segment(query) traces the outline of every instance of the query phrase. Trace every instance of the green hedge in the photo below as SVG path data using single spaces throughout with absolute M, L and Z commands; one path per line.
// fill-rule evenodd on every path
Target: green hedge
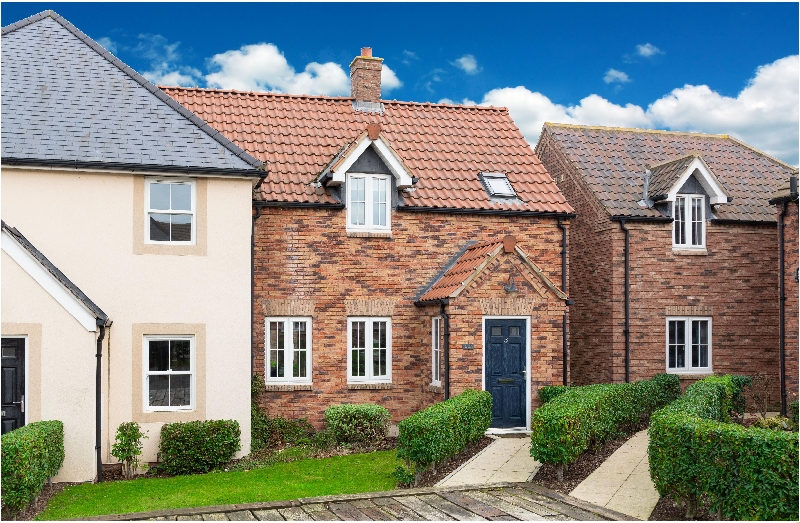
M 798 401 L 794 401 L 788 404 L 788 412 L 789 418 L 797 428 L 798 424 L 799 410 L 800 405 Z
M 560 393 L 535 411 L 531 421 L 531 455 L 541 462 L 565 465 L 571 463 L 595 442 L 601 442 L 618 435 L 623 427 L 637 424 L 642 416 L 646 416 L 678 396 L 680 392 L 678 376 L 661 374 L 650 380 L 633 383 L 606 384 L 572 387 L 562 387 Z
M 388 433 L 391 416 L 387 408 L 374 404 L 344 404 L 329 407 L 324 413 L 326 421 L 337 443 L 375 444 L 384 439 Z
M 470 444 L 481 439 L 490 425 L 492 413 L 492 400 L 490 392 L 467 389 L 462 394 L 431 406 L 410 416 L 399 423 L 397 457 L 413 464 L 416 471 L 420 472 L 429 466 L 439 463 L 460 452 Z
M 32 423 L 2 435 L 2 504 L 13 511 L 17 511 L 36 498 L 50 477 L 55 476 L 65 459 L 63 422 L 59 421 L 41 421 Z
M 160 468 L 169 474 L 174 475 L 204 473 L 219 467 L 230 461 L 240 448 L 240 428 L 238 422 L 234 420 L 210 420 L 180 423 L 170 423 L 162 425 L 159 447 Z
M 668 494 L 687 505 L 687 517 L 694 517 L 700 501 L 706 501 L 715 515 L 738 520 L 798 520 L 798 433 L 745 427 L 729 422 L 731 413 L 746 381 L 734 376 L 713 376 L 700 381 L 689 387 L 684 396 L 652 416 L 648 451 L 651 476 L 661 496 Z
M 567 392 L 570 388 L 570 386 L 559 385 L 557 386 L 545 386 L 539 387 L 538 392 L 542 404 L 546 403 L 557 397 L 563 393 Z

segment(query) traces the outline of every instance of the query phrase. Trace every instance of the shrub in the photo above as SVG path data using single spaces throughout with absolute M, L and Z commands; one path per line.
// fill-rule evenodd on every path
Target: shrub
M 391 416 L 388 410 L 381 406 L 373 404 L 345 404 L 328 407 L 324 413 L 327 424 L 337 443 L 375 444 L 379 442 L 385 438 L 388 432 Z
M 543 405 L 546 403 L 557 397 L 568 390 L 570 386 L 558 385 L 560 386 L 545 386 L 539 387 L 538 392 L 539 396 Z
M 314 429 L 306 419 L 292 420 L 281 417 L 271 418 L 259 405 L 260 394 L 264 391 L 264 381 L 261 375 L 255 374 L 251 381 L 251 452 L 255 453 L 266 448 L 274 448 L 285 444 L 300 445 L 311 443 L 314 433 Z
M 752 426 L 758 428 L 777 430 L 789 430 L 793 427 L 790 419 L 780 416 L 774 416 L 776 417 L 764 418 L 760 418 L 755 421 Z
M 124 474 L 128 479 L 132 478 L 134 470 L 139 467 L 139 457 L 142 453 L 143 444 L 141 438 L 146 438 L 145 434 L 141 432 L 140 426 L 135 422 L 125 422 L 119 425 L 111 452 L 113 456 L 123 463 L 123 470 Z
M 744 427 L 730 423 L 730 411 L 745 382 L 732 376 L 713 376 L 700 381 L 689 387 L 685 395 L 652 416 L 648 451 L 651 476 L 661 496 L 668 494 L 687 505 L 687 518 L 694 518 L 700 501 L 706 500 L 718 518 L 739 519 L 798 519 L 798 433 Z
M 64 434 L 62 421 L 41 421 L 32 423 L 2 435 L 2 504 L 12 511 L 17 511 L 34 499 L 41 491 L 48 479 L 56 474 L 64 461 Z
M 788 404 L 788 409 L 789 418 L 797 429 L 798 425 L 798 417 L 800 404 L 797 400 Z
M 399 428 L 397 458 L 405 459 L 409 469 L 413 463 L 416 477 L 429 466 L 433 466 L 460 452 L 470 444 L 481 439 L 491 423 L 492 398 L 490 392 L 467 389 L 462 394 L 431 406 L 410 416 L 399 423 Z
M 238 422 L 234 420 L 209 420 L 166 424 L 162 426 L 159 448 L 160 468 L 169 474 L 174 475 L 204 473 L 221 466 L 228 462 L 240 448 L 240 428 Z
M 571 463 L 594 443 L 601 442 L 620 434 L 623 428 L 634 426 L 639 422 L 641 416 L 647 416 L 655 409 L 674 399 L 680 392 L 678 376 L 669 376 L 661 374 L 650 380 L 635 383 L 603 384 L 568 388 L 534 412 L 531 422 L 531 455 L 541 462 L 559 465 L 558 472 L 560 479 L 563 474 L 563 467 Z

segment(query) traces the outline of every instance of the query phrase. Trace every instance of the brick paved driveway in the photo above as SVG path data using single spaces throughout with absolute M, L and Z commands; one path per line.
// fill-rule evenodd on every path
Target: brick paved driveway
M 425 488 L 372 493 L 304 498 L 298 500 L 180 509 L 94 517 L 89 520 L 214 521 L 295 521 L 314 520 L 379 521 L 386 520 L 441 521 L 452 520 L 467 521 L 490 520 L 580 520 L 584 521 L 631 520 L 629 516 L 528 483 L 504 483 L 485 487 Z

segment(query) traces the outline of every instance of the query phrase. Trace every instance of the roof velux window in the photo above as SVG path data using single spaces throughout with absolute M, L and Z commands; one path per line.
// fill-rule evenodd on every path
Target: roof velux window
M 504 173 L 480 173 L 480 177 L 490 196 L 504 198 L 515 198 L 516 194 L 509 181 Z

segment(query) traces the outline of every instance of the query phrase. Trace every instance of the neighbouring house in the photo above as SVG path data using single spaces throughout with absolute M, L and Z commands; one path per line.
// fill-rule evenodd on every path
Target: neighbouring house
M 798 375 L 800 371 L 798 367 L 798 331 L 800 319 L 798 308 L 798 283 L 800 276 L 798 269 L 798 205 L 798 194 L 797 175 L 794 174 L 782 185 L 769 202 L 777 206 L 778 236 L 778 264 L 779 286 L 777 295 L 779 302 L 779 325 L 781 369 L 781 412 L 786 415 L 787 403 L 798 399 Z
M 103 463 L 114 462 L 109 450 L 120 422 L 136 421 L 148 432 L 142 459 L 155 462 L 161 424 L 165 422 L 213 419 L 236 419 L 242 428 L 242 453 L 249 452 L 250 388 L 251 197 L 253 188 L 265 175 L 263 164 L 219 134 L 57 14 L 49 10 L 2 28 L 2 432 L 39 420 L 58 419 L 64 423 L 66 459 L 55 481 L 89 481 L 96 478 Z
M 536 151 L 571 205 L 580 211 L 570 228 L 570 297 L 576 301 L 570 312 L 571 375 L 575 384 L 646 379 L 661 371 L 680 375 L 684 385 L 711 373 L 768 373 L 774 376 L 776 402 L 779 364 L 777 237 L 775 208 L 766 202 L 795 169 L 730 136 L 545 123 Z
M 561 249 L 573 211 L 504 108 L 467 106 L 380 100 L 381 61 L 366 47 L 351 63 L 352 97 L 308 96 L 175 87 L 161 88 L 253 156 L 270 164 L 270 177 L 254 194 L 255 246 L 254 373 L 264 375 L 268 390 L 261 398 L 270 415 L 309 419 L 319 427 L 327 406 L 344 403 L 377 403 L 389 408 L 394 421 L 467 388 L 491 390 L 494 400 L 494 428 L 527 428 L 538 386 L 564 383 L 565 376 L 566 258 Z

